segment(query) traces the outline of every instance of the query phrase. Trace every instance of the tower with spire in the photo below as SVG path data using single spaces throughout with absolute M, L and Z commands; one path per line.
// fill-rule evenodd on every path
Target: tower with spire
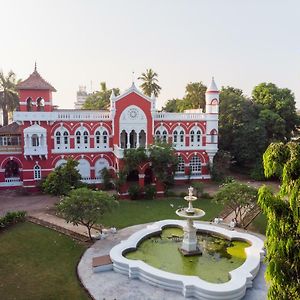
M 32 74 L 26 79 L 18 84 L 17 87 L 19 93 L 20 105 L 20 111 L 30 111 L 34 112 L 39 111 L 48 111 L 48 112 L 53 110 L 52 97 L 52 92 L 56 92 L 56 89 L 49 83 L 44 79 L 40 75 L 37 70 L 37 65 L 35 62 L 34 70 Z

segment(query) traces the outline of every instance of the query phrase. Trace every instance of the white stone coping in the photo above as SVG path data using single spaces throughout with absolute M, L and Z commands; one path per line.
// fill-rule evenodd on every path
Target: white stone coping
M 188 276 L 167 272 L 153 267 L 140 260 L 131 260 L 126 258 L 121 254 L 130 249 L 136 248 L 141 241 L 147 237 L 159 232 L 165 227 L 177 226 L 183 227 L 186 221 L 178 220 L 163 220 L 149 225 L 144 229 L 138 231 L 130 236 L 127 240 L 123 241 L 111 249 L 110 254 L 114 271 L 127 275 L 131 278 L 136 278 L 162 288 L 182 293 L 186 297 L 195 297 L 198 299 L 218 299 L 227 300 L 241 299 L 245 294 L 247 288 L 252 286 L 252 281 L 258 273 L 260 265 L 264 255 L 264 242 L 259 238 L 253 235 L 247 233 L 230 230 L 205 222 L 195 222 L 194 225 L 199 231 L 210 232 L 224 237 L 230 240 L 234 239 L 248 241 L 252 245 L 245 249 L 247 257 L 243 264 L 229 273 L 231 278 L 228 282 L 217 284 L 205 281 L 196 276 Z

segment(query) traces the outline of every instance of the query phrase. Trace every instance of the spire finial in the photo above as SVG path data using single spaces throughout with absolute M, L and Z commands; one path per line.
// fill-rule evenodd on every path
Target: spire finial
M 135 85 L 135 76 L 134 78 L 135 74 L 134 69 L 132 72 L 132 85 Z
M 34 71 L 37 72 L 37 62 L 35 61 Z

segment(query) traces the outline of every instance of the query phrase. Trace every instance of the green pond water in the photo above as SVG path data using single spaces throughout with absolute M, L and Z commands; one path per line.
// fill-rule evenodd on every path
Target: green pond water
M 229 272 L 237 268 L 243 264 L 246 258 L 245 248 L 250 246 L 248 242 L 234 240 L 230 241 L 220 237 L 204 233 L 197 233 L 199 246 L 202 250 L 202 255 L 184 257 L 178 249 L 181 245 L 182 241 L 183 232 L 181 228 L 164 228 L 160 235 L 153 236 L 146 239 L 140 243 L 137 249 L 126 253 L 124 256 L 129 259 L 141 260 L 152 266 L 165 271 L 185 275 L 190 275 L 197 276 L 206 281 L 214 283 L 223 283 L 230 280 Z

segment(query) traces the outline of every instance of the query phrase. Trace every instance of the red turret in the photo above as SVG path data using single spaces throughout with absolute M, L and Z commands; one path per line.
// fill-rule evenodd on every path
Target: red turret
M 53 110 L 52 99 L 52 92 L 56 92 L 56 89 L 54 87 L 41 77 L 37 70 L 36 65 L 35 66 L 34 72 L 25 80 L 19 83 L 17 87 L 19 93 L 20 103 L 20 111 L 48 111 L 48 112 Z

